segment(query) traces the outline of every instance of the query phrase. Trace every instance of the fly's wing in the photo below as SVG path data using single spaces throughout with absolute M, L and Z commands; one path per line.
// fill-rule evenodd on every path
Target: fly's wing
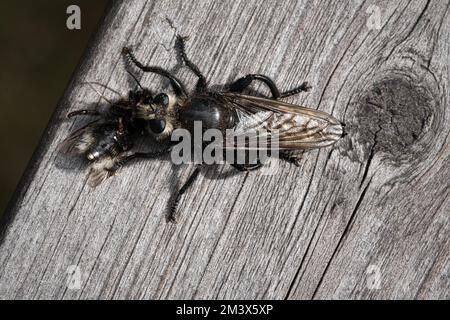
M 224 93 L 223 95 L 229 107 L 235 108 L 240 116 L 240 121 L 231 133 L 226 135 L 225 142 L 225 148 L 230 149 L 250 149 L 257 145 L 256 149 L 274 148 L 284 151 L 289 151 L 310 149 L 328 146 L 334 143 L 342 137 L 343 133 L 343 127 L 340 121 L 328 114 L 324 112 L 275 100 L 232 93 Z

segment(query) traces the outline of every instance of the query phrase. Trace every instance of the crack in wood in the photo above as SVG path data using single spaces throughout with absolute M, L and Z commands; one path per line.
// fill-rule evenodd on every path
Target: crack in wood
M 371 179 L 366 186 L 360 195 L 358 200 L 353 211 L 341 236 L 327 264 L 326 264 L 324 272 L 323 272 L 319 281 L 313 293 L 312 298 L 313 299 L 315 298 L 320 287 L 334 258 L 341 247 L 351 229 L 351 226 L 355 218 L 359 208 L 362 202 L 371 183 L 372 179 Z

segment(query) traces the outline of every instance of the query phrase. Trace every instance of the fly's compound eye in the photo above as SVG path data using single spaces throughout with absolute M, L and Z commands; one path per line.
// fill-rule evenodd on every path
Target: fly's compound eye
M 163 93 L 156 95 L 155 97 L 153 101 L 154 101 L 154 103 L 158 104 L 164 107 L 167 107 L 169 103 L 169 98 L 167 94 Z
M 156 134 L 159 134 L 163 132 L 165 128 L 166 124 L 164 120 L 158 120 L 154 119 L 156 120 L 150 120 L 149 123 L 149 127 L 152 132 Z

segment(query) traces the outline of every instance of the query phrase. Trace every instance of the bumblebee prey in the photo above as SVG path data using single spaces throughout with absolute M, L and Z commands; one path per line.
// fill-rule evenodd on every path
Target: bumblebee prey
M 281 158 L 297 165 L 303 151 L 328 146 L 334 143 L 343 136 L 343 124 L 327 113 L 280 101 L 282 99 L 311 89 L 306 81 L 297 87 L 287 91 L 281 91 L 269 77 L 261 74 L 250 74 L 238 79 L 221 91 L 213 90 L 208 87 L 206 79 L 197 66 L 188 58 L 185 48 L 185 38 L 177 36 L 175 47 L 183 64 L 198 77 L 194 92 L 188 92 L 182 82 L 170 72 L 161 67 L 141 64 L 127 46 L 123 48 L 122 53 L 127 61 L 142 71 L 157 74 L 167 79 L 171 87 L 172 91 L 155 94 L 142 86 L 134 75 L 130 73 L 140 88 L 129 92 L 128 97 L 111 101 L 105 113 L 94 110 L 80 110 L 69 113 L 68 117 L 84 115 L 98 118 L 72 134 L 62 145 L 62 152 L 83 154 L 91 164 L 88 183 L 94 187 L 113 174 L 123 165 L 135 158 L 153 158 L 169 152 L 176 143 L 170 138 L 175 129 L 185 129 L 193 134 L 194 122 L 201 122 L 203 129 L 218 129 L 227 137 L 225 130 L 234 129 L 243 136 L 250 132 L 264 131 L 266 135 L 277 131 L 277 149 Z M 161 150 L 148 152 L 133 150 L 136 139 L 142 134 L 154 137 L 162 147 Z M 178 192 L 168 216 L 169 221 L 175 221 L 176 208 L 181 197 L 194 182 L 200 171 L 201 164 L 196 166 L 193 172 Z M 270 89 L 271 97 L 266 98 L 242 93 L 254 81 L 262 82 Z M 255 170 L 263 165 L 257 158 L 256 161 L 230 164 L 239 171 Z M 225 138 L 223 145 L 225 149 L 230 147 L 237 151 L 248 150 L 248 141 L 243 143 L 230 142 Z M 103 86 L 119 95 L 120 93 Z

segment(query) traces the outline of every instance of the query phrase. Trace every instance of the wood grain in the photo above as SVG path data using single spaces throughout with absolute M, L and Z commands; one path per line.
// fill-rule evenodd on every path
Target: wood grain
M 0 251 L 0 298 L 49 299 L 168 299 L 180 298 L 307 299 L 339 298 L 348 299 L 450 299 L 450 225 L 449 58 L 450 14 L 449 1 L 269 1 L 158 1 L 113 1 L 54 115 L 3 221 Z M 134 163 L 96 189 L 86 186 L 86 164 L 63 158 L 57 151 L 58 143 L 87 120 L 68 121 L 63 117 L 68 111 L 100 103 L 99 98 L 82 81 L 99 81 L 126 94 L 133 85 L 126 73 L 120 51 L 124 45 L 132 46 L 140 60 L 173 69 L 191 88 L 196 78 L 178 65 L 173 48 L 175 32 L 164 19 L 170 18 L 179 32 L 190 36 L 187 50 L 213 85 L 223 85 L 246 73 L 262 73 L 271 76 L 285 90 L 308 80 L 313 86 L 313 91 L 287 100 L 327 111 L 346 123 L 349 134 L 333 147 L 306 153 L 299 168 L 282 162 L 276 174 L 260 172 L 234 174 L 228 165 L 206 168 L 181 202 L 179 224 L 166 224 L 167 203 L 192 169 L 188 166 L 174 167 L 167 158 Z M 145 74 L 140 81 L 155 91 L 168 86 L 157 77 Z M 80 282 L 73 285 L 73 270 L 81 275 Z M 380 25 L 376 23 L 377 11 L 380 15 Z

